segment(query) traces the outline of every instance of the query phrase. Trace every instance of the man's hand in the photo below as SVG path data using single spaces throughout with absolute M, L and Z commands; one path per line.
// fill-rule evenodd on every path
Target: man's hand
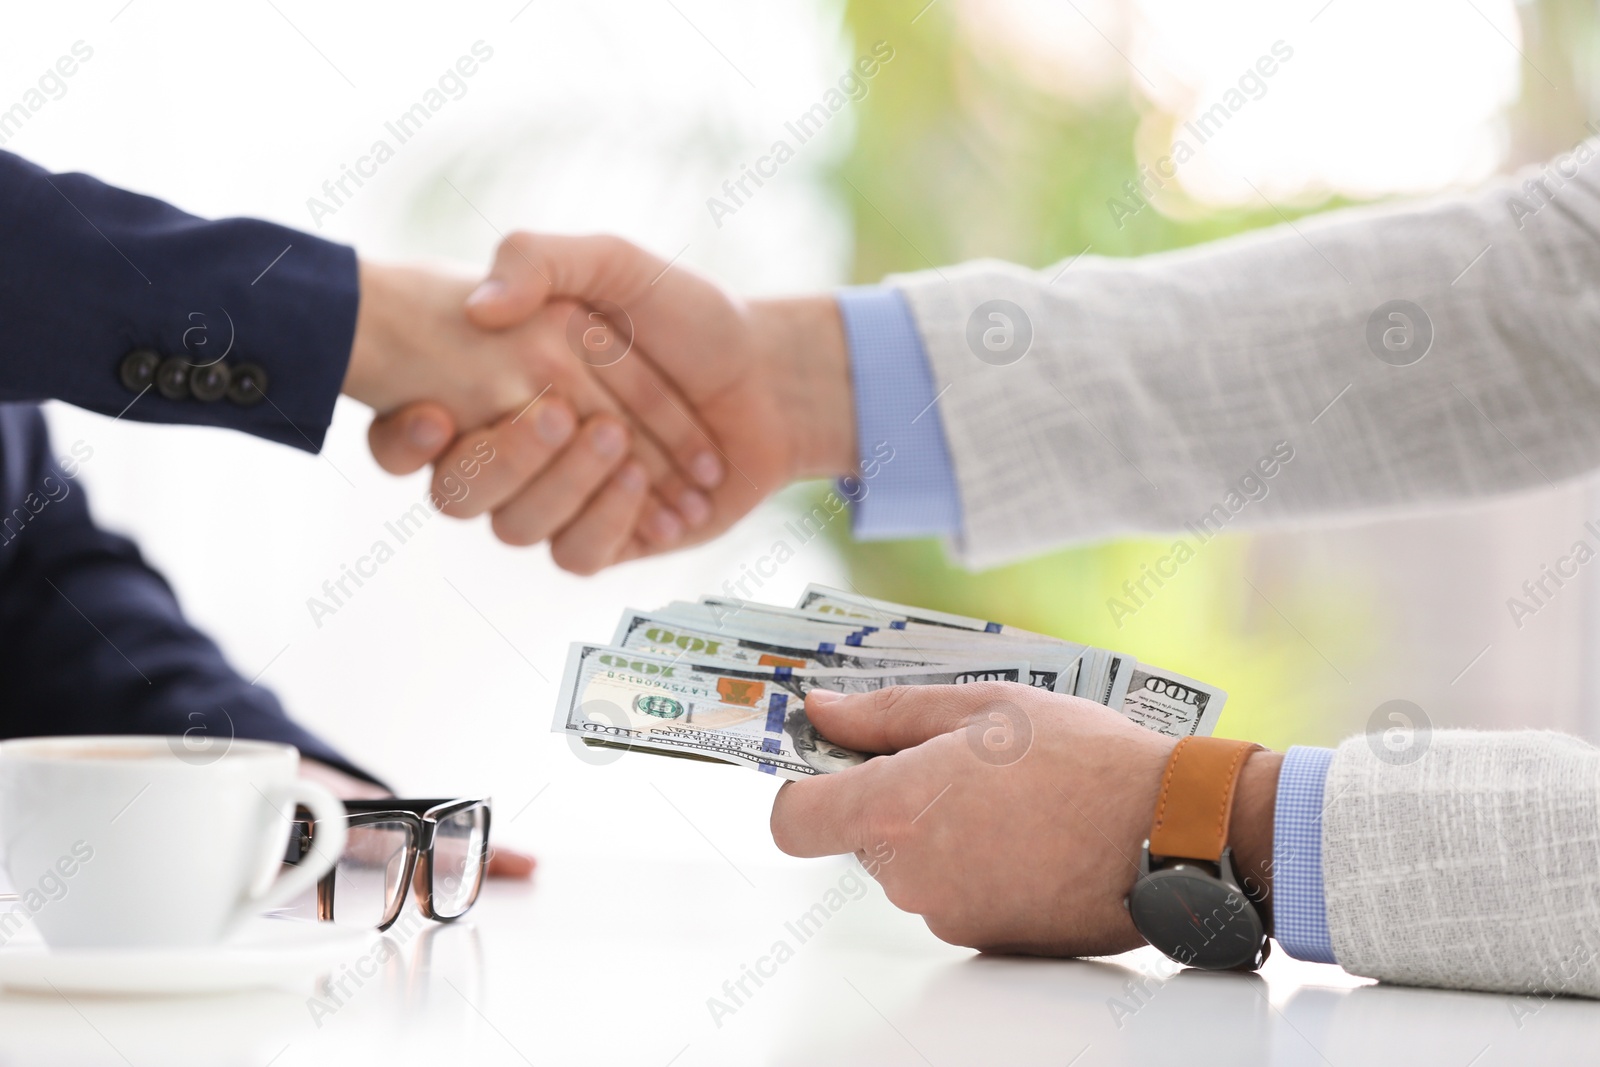
M 502 242 L 492 272 L 467 300 L 467 315 L 479 327 L 514 334 L 531 321 L 556 316 L 573 363 L 588 370 L 630 417 L 636 443 L 651 445 L 688 480 L 654 479 L 661 498 L 688 521 L 683 543 L 705 540 L 727 529 L 767 495 L 796 479 L 847 473 L 856 461 L 853 405 L 842 328 L 832 297 L 741 302 L 703 279 L 617 238 L 518 235 Z M 528 451 L 501 469 L 515 491 L 501 489 L 479 502 L 494 511 L 496 533 L 510 543 L 528 543 L 554 534 L 553 553 L 559 565 L 586 572 L 614 562 L 671 547 L 663 538 L 620 534 L 621 508 L 597 517 L 598 497 L 578 515 L 534 523 L 558 473 L 548 456 Z M 402 470 L 433 460 L 446 471 L 457 456 L 471 453 L 470 435 L 436 456 L 399 428 L 422 418 L 441 431 L 436 412 L 411 407 L 374 428 L 373 449 L 387 469 Z M 572 552 L 561 552 L 564 530 L 584 529 L 583 542 L 610 545 L 598 565 L 592 551 L 573 567 Z M 589 356 L 584 339 L 593 335 L 609 341 L 603 356 Z
M 980 683 L 960 686 L 899 687 L 861 695 L 807 694 L 805 711 L 821 733 L 842 746 L 886 755 L 845 771 L 783 786 L 770 820 L 775 841 L 785 853 L 805 857 L 855 853 L 897 906 L 922 915 L 933 933 L 945 941 L 979 949 L 1049 955 L 1105 955 L 1143 945 L 1122 903 L 1137 876 L 1142 843 L 1148 835 L 1160 780 L 1175 739 L 1135 726 L 1115 712 L 1092 702 L 1010 683 Z M 1270 874 L 1272 808 L 1279 755 L 1262 752 L 1249 760 L 1238 789 L 1231 840 L 1243 868 L 1262 876 Z
M 362 263 L 359 320 L 343 390 L 382 414 L 419 400 L 403 419 L 376 422 L 370 438 L 378 461 L 393 473 L 408 473 L 443 450 L 461 426 L 470 430 L 455 450 L 473 459 L 474 479 L 471 494 L 450 493 L 447 481 L 460 464 L 442 464 L 434 488 L 446 512 L 466 518 L 478 514 L 522 489 L 530 465 L 552 472 L 539 493 L 499 519 L 501 537 L 513 543 L 529 543 L 551 536 L 589 508 L 598 516 L 589 526 L 623 526 L 624 534 L 612 545 L 594 530 L 577 527 L 568 559 L 580 570 L 596 552 L 595 564 L 607 563 L 613 555 L 674 545 L 710 511 L 704 495 L 686 488 L 668 456 L 653 441 L 635 433 L 620 404 L 566 348 L 563 331 L 575 305 L 553 302 L 512 329 L 487 331 L 470 324 L 462 307 L 473 283 L 424 270 Z M 672 492 L 676 503 L 667 504 L 661 492 Z

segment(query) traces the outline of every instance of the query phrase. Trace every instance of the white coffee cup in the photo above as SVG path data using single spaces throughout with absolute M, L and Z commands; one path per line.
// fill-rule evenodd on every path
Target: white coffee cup
M 178 737 L 88 736 L 0 741 L 0 838 L 8 874 L 25 910 L 51 948 L 102 946 L 195 946 L 216 943 L 245 919 L 286 902 L 315 885 L 342 853 L 346 835 L 343 805 L 323 787 L 297 778 L 299 752 L 285 744 L 237 740 L 199 754 Z M 316 848 L 296 868 L 281 870 L 296 805 L 304 805 L 317 821 Z M 0 933 L 14 934 L 0 913 Z

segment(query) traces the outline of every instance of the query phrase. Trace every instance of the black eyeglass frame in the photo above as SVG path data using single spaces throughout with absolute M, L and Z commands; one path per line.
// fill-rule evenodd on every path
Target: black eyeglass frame
M 424 858 L 418 890 L 420 908 L 425 917 L 438 922 L 454 922 L 470 911 L 480 894 L 487 871 L 492 810 L 489 798 L 439 799 L 382 798 L 344 801 L 348 828 L 381 823 L 398 823 L 406 827 L 404 871 L 399 890 L 376 929 L 384 932 L 396 922 L 403 909 L 417 874 L 419 857 Z M 478 875 L 470 897 L 456 915 L 442 915 L 435 908 L 435 843 L 439 822 L 481 806 L 483 813 L 483 836 L 477 859 Z M 298 819 L 286 861 L 296 863 L 314 848 L 315 826 L 309 819 Z M 333 921 L 337 864 L 317 883 L 317 917 L 322 921 Z

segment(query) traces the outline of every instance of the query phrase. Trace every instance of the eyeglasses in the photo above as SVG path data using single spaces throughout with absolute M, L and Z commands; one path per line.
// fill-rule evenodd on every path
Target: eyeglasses
M 490 803 L 488 799 L 386 799 L 345 801 L 348 836 L 345 850 L 332 870 L 319 881 L 317 889 L 317 918 L 345 925 L 386 930 L 398 920 L 413 881 L 417 891 L 419 907 L 425 917 L 446 923 L 458 919 L 474 905 L 483 882 L 489 855 Z M 315 824 L 308 818 L 298 818 L 284 862 L 297 863 L 315 848 Z

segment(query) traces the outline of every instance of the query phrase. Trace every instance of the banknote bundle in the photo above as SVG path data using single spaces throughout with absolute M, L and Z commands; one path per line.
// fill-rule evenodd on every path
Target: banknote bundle
M 817 732 L 805 714 L 805 694 L 816 688 L 851 693 L 902 685 L 956 685 L 979 681 L 1013 682 L 1088 699 L 1119 711 L 1136 724 L 1173 736 L 1210 735 L 1226 698 L 1224 691 L 1182 675 L 1140 663 L 1130 656 L 992 622 L 870 598 L 813 584 L 793 609 L 713 595 L 651 611 L 625 610 L 609 644 L 579 643 L 570 646 L 553 729 L 588 744 L 730 763 L 791 779 L 843 770 L 869 757 L 834 744 Z

